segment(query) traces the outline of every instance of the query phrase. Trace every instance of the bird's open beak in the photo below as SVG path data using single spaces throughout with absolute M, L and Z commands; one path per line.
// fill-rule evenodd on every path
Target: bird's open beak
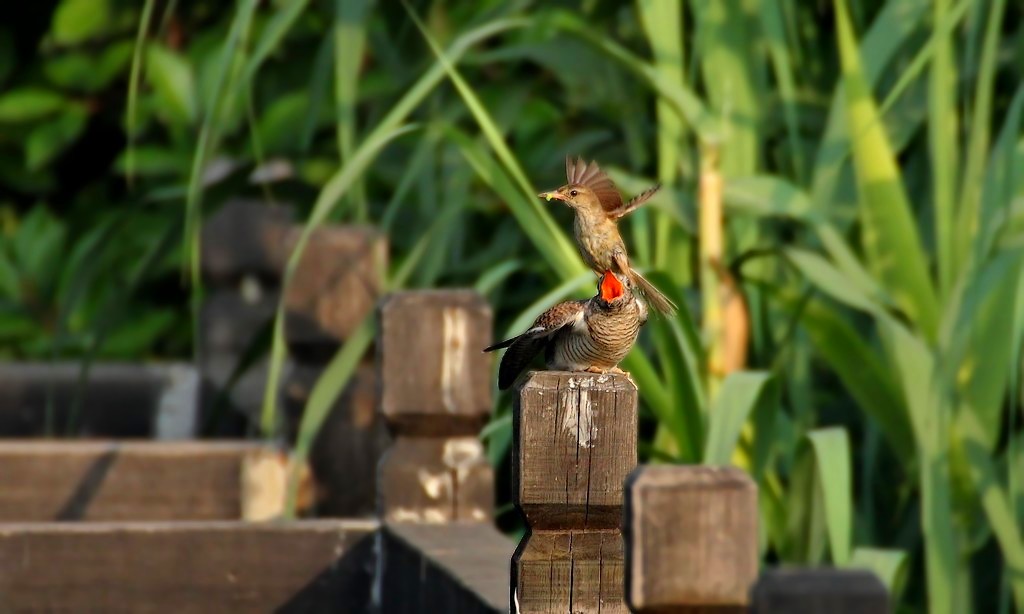
M 543 198 L 547 201 L 554 199 L 560 200 L 566 202 L 567 200 L 564 195 L 561 194 L 556 191 L 550 191 L 548 192 L 543 192 L 538 194 L 538 197 Z

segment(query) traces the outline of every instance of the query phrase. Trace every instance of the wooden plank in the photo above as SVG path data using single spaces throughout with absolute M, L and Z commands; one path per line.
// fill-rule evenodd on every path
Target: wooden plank
M 873 573 L 863 570 L 821 569 L 780 569 L 768 570 L 762 575 L 753 592 L 753 613 L 758 614 L 885 614 L 892 611 L 888 593 L 884 585 Z
M 101 520 L 187 520 L 240 519 L 243 513 L 243 473 L 248 461 L 267 454 L 277 456 L 276 452 L 259 444 L 236 442 L 191 442 L 13 441 L 7 440 L 0 442 L 0 521 Z M 261 483 L 271 482 L 263 468 Z
M 193 366 L 182 363 L 168 363 L 149 365 L 121 363 L 102 363 L 91 365 L 84 381 L 81 363 L 37 363 L 0 363 L 0 435 L 10 437 L 74 434 L 102 437 L 154 437 L 169 439 L 189 437 L 194 434 L 197 415 L 199 379 Z
M 451 523 L 440 525 L 393 523 L 381 528 L 381 612 L 394 612 L 431 614 L 437 612 L 457 614 L 488 614 L 509 612 L 508 589 L 509 563 L 515 544 L 487 523 Z
M 623 545 L 620 529 L 624 479 L 637 463 L 637 391 L 633 382 L 624 375 L 553 372 L 532 372 L 521 386 L 513 413 L 513 501 L 524 514 L 529 530 L 513 556 L 511 592 L 521 612 L 627 612 L 623 596 Z
M 380 307 L 378 342 L 378 376 L 381 387 L 381 411 L 396 438 L 382 459 L 379 470 L 380 516 L 388 521 L 447 522 L 457 520 L 487 521 L 492 515 L 494 494 L 493 473 L 477 434 L 491 412 L 490 360 L 479 352 L 490 341 L 491 313 L 484 299 L 472 291 L 409 291 L 387 297 Z
M 0 524 L 0 604 L 11 611 L 82 612 L 164 612 L 187 613 L 255 612 L 365 612 L 369 591 L 374 522 L 317 520 L 273 524 L 222 521 L 154 523 L 50 523 Z
M 626 481 L 625 527 L 627 580 L 626 585 L 627 600 L 635 612 L 695 612 L 713 608 L 715 612 L 747 612 L 750 590 L 759 572 L 757 487 L 745 472 L 733 467 L 657 465 L 640 467 Z

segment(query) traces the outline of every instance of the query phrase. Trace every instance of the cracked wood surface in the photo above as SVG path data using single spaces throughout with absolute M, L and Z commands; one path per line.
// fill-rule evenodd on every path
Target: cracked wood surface
M 529 530 L 513 556 L 511 597 L 521 612 L 622 613 L 627 611 L 623 598 L 623 545 L 620 530 L 624 479 L 637 463 L 637 389 L 630 379 L 624 375 L 556 372 L 534 372 L 522 383 L 514 411 L 513 467 L 514 475 L 514 501 L 525 517 Z

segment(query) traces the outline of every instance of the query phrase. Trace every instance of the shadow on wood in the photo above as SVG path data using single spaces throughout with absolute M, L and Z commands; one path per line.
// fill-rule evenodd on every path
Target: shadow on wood
M 384 526 L 380 531 L 381 547 L 380 611 L 385 614 L 397 613 L 420 614 L 444 613 L 459 614 L 484 614 L 508 612 L 508 587 L 509 561 L 515 545 L 490 525 L 479 523 L 415 524 L 395 523 Z

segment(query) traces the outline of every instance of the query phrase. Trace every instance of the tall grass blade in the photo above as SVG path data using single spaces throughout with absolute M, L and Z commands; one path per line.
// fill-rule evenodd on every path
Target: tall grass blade
M 307 459 L 322 425 L 373 341 L 375 332 L 375 321 L 372 315 L 367 317 L 352 333 L 325 368 L 317 380 L 304 407 L 293 451 L 293 467 L 302 466 Z M 289 481 L 285 518 L 294 518 L 298 482 L 295 471 L 291 471 Z
M 958 118 L 956 110 L 956 71 L 951 34 L 937 31 L 934 35 L 936 47 L 929 76 L 929 110 L 928 130 L 935 226 L 935 248 L 938 266 L 938 293 L 941 298 L 947 296 L 953 284 L 955 272 L 954 255 L 954 228 L 959 168 L 958 155 Z M 935 24 L 943 24 L 950 8 L 950 0 L 935 0 L 933 18 Z
M 125 125 L 127 141 L 126 148 L 125 175 L 130 187 L 133 183 L 135 168 L 135 150 L 134 143 L 137 127 L 136 123 L 137 119 L 138 96 L 142 72 L 142 58 L 146 45 L 146 36 L 150 28 L 155 4 L 155 0 L 145 0 L 143 7 L 133 53 L 129 79 Z
M 366 39 L 365 29 L 367 16 L 373 0 L 335 0 L 334 43 L 334 77 L 337 133 L 340 159 L 343 165 L 352 155 L 355 146 L 356 132 L 356 106 L 358 99 L 359 76 L 364 54 Z M 361 182 L 357 182 L 352 191 L 355 217 L 358 221 L 365 221 L 367 213 L 366 197 Z
M 968 262 L 972 240 L 978 232 L 980 223 L 978 216 L 985 169 L 990 141 L 990 127 L 992 123 L 994 83 L 997 65 L 996 56 L 1007 0 L 994 0 L 988 4 L 988 14 L 971 111 L 965 160 L 965 167 L 960 194 L 958 215 L 956 219 L 954 261 L 958 263 Z
M 843 67 L 843 78 L 847 101 L 847 112 L 859 192 L 862 240 L 870 268 L 894 300 L 910 317 L 927 338 L 934 340 L 938 325 L 937 299 L 929 277 L 927 264 L 898 168 L 861 67 L 858 48 L 844 0 L 835 0 L 839 50 Z
M 824 499 L 825 516 L 828 533 L 832 563 L 837 566 L 846 565 L 850 559 L 852 532 L 852 473 L 850 461 L 849 439 L 844 428 L 827 428 L 812 431 L 808 435 L 815 457 L 817 473 Z
M 714 407 L 708 412 L 708 432 L 703 457 L 704 464 L 721 465 L 730 464 L 743 426 L 759 404 L 767 401 L 771 395 L 767 394 L 772 377 L 770 373 L 741 371 L 730 374 L 723 382 L 718 395 L 712 402 Z
M 277 393 L 286 350 L 286 342 L 284 336 L 285 302 L 286 291 L 291 282 L 306 246 L 313 231 L 323 224 L 330 212 L 358 177 L 362 175 L 386 144 L 413 129 L 413 126 L 403 126 L 386 133 L 375 131 L 372 137 L 362 143 L 350 161 L 336 173 L 332 177 L 322 189 L 287 261 L 282 279 L 282 290 L 276 311 L 270 358 L 260 421 L 261 432 L 268 438 L 275 432 L 277 415 L 276 409 Z

